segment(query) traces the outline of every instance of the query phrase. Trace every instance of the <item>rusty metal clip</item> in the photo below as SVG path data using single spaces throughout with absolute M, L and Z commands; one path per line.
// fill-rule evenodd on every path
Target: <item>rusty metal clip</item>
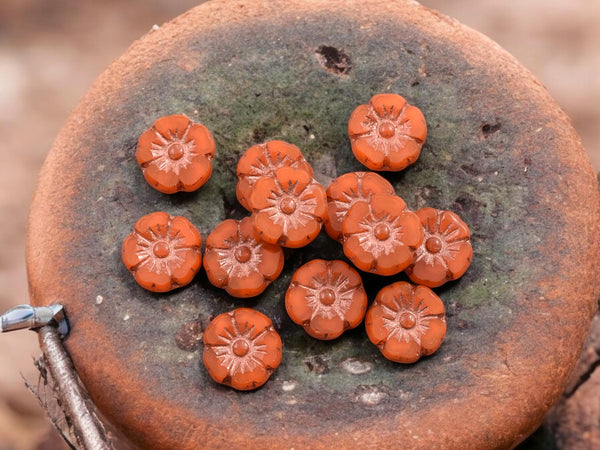
M 68 333 L 68 325 L 64 313 L 64 309 L 62 305 L 57 304 L 49 306 L 40 307 L 36 307 L 26 304 L 16 306 L 2 314 L 0 321 L 0 332 L 8 332 L 23 329 L 36 329 L 47 325 L 54 324 L 58 329 L 60 334 L 64 336 Z

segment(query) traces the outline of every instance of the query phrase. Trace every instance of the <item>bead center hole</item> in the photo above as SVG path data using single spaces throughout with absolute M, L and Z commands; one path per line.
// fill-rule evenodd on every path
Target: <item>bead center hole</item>
M 283 213 L 288 215 L 293 213 L 296 209 L 297 205 L 296 206 L 296 202 L 294 199 L 290 197 L 285 197 L 287 198 L 282 199 L 280 203 L 280 209 Z
M 239 339 L 235 341 L 234 342 L 232 346 L 232 350 L 235 355 L 239 357 L 243 357 L 244 356 L 248 353 L 249 349 L 249 344 L 243 339 Z
M 432 236 L 427 239 L 425 243 L 425 246 L 428 252 L 433 253 L 437 253 L 441 250 L 443 246 L 442 242 L 440 238 L 436 236 Z
M 392 122 L 386 121 L 379 125 L 378 131 L 380 135 L 384 138 L 390 138 L 394 136 L 396 131 L 395 127 Z
M 333 290 L 329 288 L 324 288 L 326 289 L 322 289 L 319 293 L 319 300 L 322 304 L 326 306 L 330 306 L 334 303 L 335 299 L 335 294 Z
M 167 257 L 170 253 L 170 248 L 168 244 L 163 241 L 159 241 L 153 245 L 153 252 L 155 256 L 159 258 L 163 258 Z
M 182 144 L 183 143 L 176 142 L 172 143 L 168 146 L 168 150 L 167 150 L 169 158 L 173 160 L 178 160 L 183 157 L 184 153 L 184 148 Z
M 401 314 L 400 319 L 399 321 L 401 326 L 406 329 L 412 329 L 416 324 L 416 317 L 414 313 L 410 312 L 405 312 Z
M 378 223 L 374 228 L 374 232 L 375 236 L 377 239 L 382 241 L 388 239 L 390 236 L 390 229 L 388 225 L 384 223 Z
M 252 254 L 251 250 L 246 246 L 237 247 L 234 253 L 235 257 L 238 262 L 243 263 L 247 262 L 251 258 Z

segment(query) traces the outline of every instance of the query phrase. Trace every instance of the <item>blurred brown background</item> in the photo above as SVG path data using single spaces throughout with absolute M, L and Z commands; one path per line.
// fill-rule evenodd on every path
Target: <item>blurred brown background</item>
M 196 0 L 0 0 L 0 136 L 0 212 L 1 223 L 0 266 L 0 311 L 28 300 L 24 255 L 25 232 L 28 207 L 39 169 L 55 135 L 71 110 L 95 77 L 133 41 L 148 31 L 155 24 L 161 24 L 203 1 Z M 600 20 L 600 0 L 525 0 L 521 2 L 500 2 L 492 0 L 423 0 L 423 4 L 449 15 L 491 37 L 515 56 L 539 78 L 571 117 L 584 142 L 596 170 L 600 169 Z M 35 333 L 22 332 L 0 336 L 0 449 L 57 448 L 49 439 L 49 425 L 37 401 L 24 387 L 21 374 L 35 384 L 37 377 L 31 359 L 39 353 Z

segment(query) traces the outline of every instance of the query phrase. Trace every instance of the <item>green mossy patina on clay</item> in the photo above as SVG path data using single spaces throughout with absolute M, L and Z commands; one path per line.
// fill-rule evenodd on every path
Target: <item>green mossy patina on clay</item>
M 460 380 L 461 373 L 456 366 L 446 363 L 455 353 L 491 345 L 510 319 L 509 309 L 517 307 L 514 290 L 530 269 L 505 251 L 511 247 L 516 252 L 535 245 L 534 237 L 521 223 L 529 187 L 513 185 L 515 162 L 509 151 L 499 151 L 501 146 L 511 146 L 511 133 L 520 129 L 507 118 L 496 134 L 503 138 L 481 139 L 482 118 L 468 110 L 473 104 L 467 85 L 447 82 L 452 73 L 467 73 L 471 68 L 460 53 L 450 55 L 442 42 L 425 41 L 414 51 L 410 51 L 412 29 L 391 22 L 379 24 L 378 31 L 365 47 L 359 25 L 342 22 L 324 31 L 309 20 L 281 30 L 267 22 L 255 24 L 253 30 L 230 28 L 196 40 L 140 78 L 108 123 L 111 130 L 104 139 L 125 152 L 123 161 L 105 170 L 107 182 L 120 191 L 112 200 L 98 203 L 88 212 L 91 223 L 119 216 L 119 226 L 104 231 L 103 250 L 112 257 L 98 260 L 98 265 L 81 266 L 83 277 L 99 271 L 114 279 L 114 322 L 118 324 L 126 308 L 118 306 L 123 294 L 136 293 L 135 312 L 118 334 L 138 341 L 142 329 L 158 350 L 152 353 L 156 367 L 175 367 L 188 356 L 174 347 L 173 336 L 187 317 L 200 316 L 203 320 L 237 306 L 251 305 L 273 317 L 287 348 L 281 367 L 260 394 L 284 402 L 275 380 L 295 380 L 294 396 L 310 399 L 294 409 L 312 408 L 324 388 L 340 399 L 340 410 L 335 420 L 344 420 L 358 386 L 375 385 L 384 387 L 391 403 L 402 400 L 408 392 L 420 392 L 423 377 L 433 383 L 436 377 Z M 447 339 L 437 355 L 416 365 L 405 367 L 386 361 L 368 341 L 362 327 L 332 343 L 312 340 L 286 317 L 282 298 L 294 269 L 312 258 L 344 259 L 341 246 L 323 236 L 307 248 L 288 252 L 284 275 L 256 300 L 236 300 L 211 287 L 203 274 L 191 286 L 168 295 L 145 293 L 127 276 L 118 259 L 119 244 L 138 216 L 157 209 L 191 218 L 205 236 L 222 220 L 247 214 L 235 199 L 235 169 L 240 155 L 253 143 L 280 138 L 299 146 L 316 171 L 333 177 L 351 171 L 366 170 L 351 154 L 346 125 L 352 110 L 378 92 L 397 92 L 422 109 L 428 121 L 429 136 L 419 161 L 402 173 L 384 173 L 413 210 L 424 205 L 457 211 L 472 228 L 475 254 L 472 267 L 464 279 L 440 291 L 450 314 Z M 196 193 L 167 196 L 155 191 L 145 183 L 132 155 L 138 136 L 159 116 L 182 112 L 206 125 L 213 132 L 218 146 L 211 180 Z M 349 75 L 335 76 L 320 66 L 315 51 L 322 42 L 340 44 L 356 63 Z M 212 384 L 195 357 L 181 369 L 184 380 Z M 349 357 L 372 363 L 373 370 L 360 377 L 353 376 L 341 367 Z M 379 288 L 403 277 L 364 276 L 372 300 Z M 215 411 L 223 402 L 221 398 L 188 397 L 191 408 L 203 403 Z M 327 362 L 317 382 L 306 359 L 317 356 Z M 187 73 L 176 62 L 187 54 L 198 55 L 197 68 Z M 89 200 L 104 194 L 106 184 L 90 185 Z M 479 152 L 488 152 L 491 161 L 486 168 Z M 326 154 L 335 167 L 318 164 Z M 419 67 L 436 67 L 424 76 L 419 74 Z M 160 321 L 160 326 L 144 326 L 153 317 Z M 166 304 L 180 314 L 162 313 Z M 245 404 L 249 398 L 243 394 L 232 394 Z M 245 42 L 245 52 L 240 52 L 237 42 Z M 131 206 L 113 209 L 128 200 Z M 158 371 L 158 378 L 171 373 Z M 418 198 L 427 189 L 428 198 Z M 98 162 L 89 160 L 90 170 Z M 477 169 L 465 170 L 472 163 Z M 198 309 L 192 314 L 189 304 Z

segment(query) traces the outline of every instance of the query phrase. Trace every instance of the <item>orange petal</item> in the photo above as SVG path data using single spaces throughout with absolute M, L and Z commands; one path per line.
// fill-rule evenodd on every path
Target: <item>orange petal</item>
M 267 280 L 275 280 L 280 274 L 284 265 L 284 254 L 282 248 L 279 246 L 274 244 L 262 243 L 259 250 L 261 256 L 261 260 L 258 264 L 258 269 Z
M 242 239 L 247 240 L 257 240 L 256 232 L 255 231 L 252 218 L 250 216 L 246 216 L 238 222 L 239 233 Z
M 261 145 L 255 145 L 247 149 L 238 161 L 237 170 L 237 176 L 241 179 L 251 174 L 256 175 L 256 168 L 255 163 L 257 159 L 262 157 L 264 149 Z
M 290 162 L 303 160 L 304 158 L 299 148 L 292 144 L 279 140 L 272 140 L 265 143 L 266 149 L 265 154 L 268 154 L 270 162 L 283 162 L 277 167 L 281 167 L 285 165 L 290 165 Z
M 378 115 L 378 116 L 382 118 L 386 117 L 397 118 L 400 113 L 406 104 L 406 100 L 401 96 L 396 94 L 386 93 L 384 94 L 378 94 L 372 97 L 370 101 L 370 104 Z
M 338 315 L 328 318 L 320 314 L 318 314 L 311 320 L 309 325 L 305 329 L 308 334 L 313 337 L 324 340 L 331 340 L 340 336 L 344 330 L 344 322 Z
M 404 169 L 408 166 L 416 161 L 420 155 L 422 146 L 410 138 L 408 139 L 398 139 L 399 146 L 391 148 L 387 155 L 387 163 L 390 169 L 394 171 L 399 171 Z
M 344 253 L 353 263 L 358 269 L 365 271 L 371 271 L 375 261 L 374 255 L 370 252 L 363 250 L 359 243 L 358 238 L 354 235 L 348 235 L 343 244 L 343 249 Z
M 287 167 L 282 167 L 276 170 L 275 175 L 278 182 L 283 189 L 289 192 L 293 187 L 296 194 L 300 193 L 313 181 L 311 176 L 306 171 L 286 166 Z
M 354 328 L 358 326 L 362 321 L 365 316 L 366 311 L 368 302 L 366 293 L 362 287 L 355 290 L 353 295 L 352 302 L 348 310 L 345 314 L 345 321 L 349 324 L 350 328 Z
M 138 141 L 136 152 L 136 160 L 140 166 L 144 166 L 155 159 L 155 157 L 152 152 L 153 143 L 162 144 L 154 129 L 150 128 L 151 129 L 145 131 L 140 137 Z
M 256 182 L 247 199 L 248 204 L 255 210 L 262 210 L 271 206 L 270 196 L 279 194 L 279 189 L 276 184 L 275 180 L 269 177 L 262 177 Z
M 394 195 L 395 191 L 391 183 L 384 178 L 378 174 L 373 172 L 362 172 L 361 185 L 362 197 L 367 198 L 375 194 L 387 194 Z
M 226 366 L 222 365 L 216 355 L 215 351 L 210 348 L 205 347 L 203 353 L 203 362 L 209 374 L 213 380 L 221 384 L 225 378 L 229 375 L 229 373 Z
M 439 211 L 440 216 L 439 219 L 439 230 L 441 234 L 443 234 L 448 242 L 453 242 L 459 240 L 465 240 L 470 238 L 470 231 L 468 226 L 462 221 L 458 215 L 450 211 Z
M 369 215 L 371 211 L 368 203 L 364 202 L 358 202 L 351 207 L 348 211 L 342 222 L 342 231 L 345 236 L 347 236 L 362 232 L 364 229 L 361 223 L 364 218 Z
M 173 137 L 181 138 L 192 122 L 184 115 L 170 115 L 168 116 L 162 117 L 155 121 L 153 126 L 165 139 L 169 140 Z
M 370 106 L 363 104 L 354 109 L 354 111 L 352 112 L 348 122 L 348 134 L 351 139 L 359 136 L 365 134 L 369 133 L 373 131 L 375 126 L 373 120 L 369 120 L 369 116 L 372 116 L 372 111 Z
M 251 211 L 250 207 L 247 200 L 249 196 L 251 191 L 250 184 L 246 179 L 240 179 L 236 185 L 236 197 L 239 203 L 247 210 Z
M 246 329 L 254 326 L 252 337 L 256 336 L 265 330 L 272 327 L 272 322 L 267 316 L 255 310 L 248 308 L 238 308 L 232 312 L 234 312 L 234 319 L 241 328 Z
M 471 242 L 467 241 L 460 244 L 457 251 L 450 254 L 451 256 L 447 257 L 445 260 L 448 266 L 448 270 L 452 275 L 453 279 L 456 279 L 462 276 L 466 271 L 470 265 L 472 258 L 472 248 L 470 243 Z
M 411 339 L 409 342 L 397 340 L 394 336 L 390 336 L 381 350 L 383 355 L 388 359 L 395 362 L 406 363 L 414 363 L 422 356 L 422 350 L 420 345 Z
M 320 218 L 324 222 L 327 218 L 327 214 L 328 210 L 325 190 L 319 183 L 314 183 L 307 187 L 301 197 L 302 201 L 305 201 L 309 199 L 314 199 L 316 204 L 311 214 L 316 218 Z
M 327 274 L 328 268 L 327 261 L 320 259 L 316 259 L 308 262 L 297 269 L 292 278 L 292 282 L 304 286 L 309 286 L 313 285 L 315 276 L 322 274 Z
M 437 233 L 438 231 L 436 224 L 438 211 L 434 208 L 428 207 L 424 207 L 426 208 L 422 208 L 415 212 L 419 218 L 424 228 L 433 233 Z
M 268 243 L 277 244 L 282 236 L 283 230 L 283 226 L 274 222 L 268 212 L 259 212 L 253 214 L 254 227 L 260 239 Z
M 122 259 L 124 263 L 128 270 L 132 270 L 141 262 L 140 255 L 137 254 L 139 248 L 137 239 L 135 235 L 129 234 L 125 239 L 123 243 L 122 250 Z
M 187 250 L 178 250 L 177 253 L 183 260 L 178 267 L 174 268 L 172 272 L 172 280 L 180 286 L 184 286 L 190 283 L 201 267 L 202 259 L 201 254 L 199 249 L 190 250 L 186 249 Z
M 339 274 L 348 279 L 348 286 L 358 286 L 362 285 L 362 280 L 360 276 L 356 270 L 343 261 L 335 260 L 330 262 L 329 266 L 329 270 L 334 276 Z
M 232 375 L 230 386 L 238 390 L 250 390 L 255 389 L 263 385 L 267 381 L 271 374 L 261 365 L 257 365 L 254 369 L 249 372 L 245 372 L 243 373 L 239 371 Z
M 335 241 L 337 241 L 341 244 L 343 241 L 344 236 L 342 233 L 342 222 L 336 220 L 335 216 L 335 212 L 333 212 L 329 207 L 329 214 L 335 217 L 334 218 L 328 218 L 323 225 L 325 227 L 325 231 L 329 237 Z
M 207 248 L 212 248 L 227 249 L 231 248 L 231 242 L 238 242 L 238 222 L 232 219 L 226 219 L 218 224 L 208 236 L 206 240 L 206 244 Z
M 427 129 L 426 121 L 420 109 L 411 105 L 407 105 L 400 122 L 407 128 L 407 135 L 422 142 L 426 141 Z
M 200 247 L 202 243 L 201 234 L 191 222 L 185 218 L 180 216 L 177 216 L 172 219 L 169 233 L 169 237 L 172 238 L 176 236 L 178 240 L 176 248 L 181 248 Z
M 414 303 L 413 299 L 414 295 L 414 288 L 410 283 L 402 281 L 393 283 L 381 289 L 376 297 L 376 302 L 395 311 L 399 310 L 398 309 L 397 301 L 400 305 L 406 303 Z
M 353 153 L 360 162 L 371 170 L 381 170 L 384 164 L 385 154 L 384 152 L 377 150 L 371 145 L 371 141 L 373 138 L 368 136 L 364 137 L 360 137 L 353 141 L 352 140 L 351 146 Z
M 328 209 L 328 217 L 324 224 L 325 231 L 329 237 L 341 243 L 342 241 L 343 235 L 341 231 L 341 221 L 338 221 L 335 211 L 334 211 L 331 206 Z
M 135 225 L 135 231 L 149 241 L 154 241 L 157 237 L 161 238 L 165 237 L 171 220 L 171 216 L 164 212 L 155 212 L 144 216 L 137 221 Z
M 429 321 L 429 327 L 425 334 L 421 338 L 421 343 L 422 351 L 423 355 L 429 355 L 434 353 L 438 350 L 442 343 L 444 339 L 446 332 L 446 324 L 445 320 L 435 318 Z
M 219 261 L 219 256 L 217 250 L 207 249 L 204 254 L 203 263 L 209 282 L 213 285 L 217 287 L 222 288 L 226 285 L 229 279 L 229 275 L 228 271 L 223 268 Z
M 285 236 L 285 242 L 282 242 L 281 245 L 288 248 L 300 248 L 312 242 L 318 235 L 321 229 L 321 223 L 311 217 L 305 225 L 292 228 L 289 228 Z
M 313 310 L 309 305 L 307 299 L 308 291 L 301 286 L 292 286 L 286 291 L 285 300 L 285 304 L 286 310 L 291 320 L 298 325 L 302 325 L 306 322 L 308 322 L 312 315 Z
M 168 273 L 164 272 L 159 273 L 149 270 L 147 263 L 139 267 L 135 273 L 135 278 L 139 285 L 148 290 L 155 292 L 166 292 L 171 290 L 172 288 L 171 278 Z
M 406 245 L 414 249 L 418 248 L 422 244 L 424 237 L 423 227 L 417 215 L 409 211 L 404 211 L 400 216 L 398 221 L 400 225 L 402 234 L 401 241 Z
M 412 261 L 412 253 L 409 248 L 403 245 L 398 245 L 392 254 L 384 254 L 377 258 L 376 265 L 374 272 L 380 275 L 393 275 L 400 272 L 410 265 Z
M 226 287 L 226 291 L 231 295 L 235 297 L 242 298 L 250 297 L 258 295 L 263 292 L 267 285 L 263 276 L 259 271 L 252 271 L 246 276 L 242 277 L 234 276 L 230 276 L 229 281 Z
M 416 286 L 415 291 L 415 306 L 422 302 L 422 306 L 427 308 L 424 314 L 431 315 L 441 315 L 445 314 L 445 310 L 444 305 L 441 299 L 429 288 L 425 286 Z
M 291 166 L 298 169 L 299 170 L 301 170 L 305 171 L 312 179 L 314 176 L 314 172 L 311 165 L 310 165 L 306 160 L 302 159 L 296 163 Z
M 332 181 L 326 189 L 326 193 L 329 200 L 337 200 L 344 199 L 346 195 L 355 196 L 358 189 L 357 172 L 350 172 L 342 175 Z M 365 173 L 364 171 L 359 173 Z
M 232 331 L 234 330 L 233 319 L 233 315 L 230 313 L 223 313 L 214 318 L 206 328 L 203 334 L 203 341 L 205 345 L 214 346 L 222 345 L 227 343 L 229 339 L 225 339 L 221 336 L 227 336 L 225 329 Z
M 375 303 L 367 311 L 365 319 L 365 326 L 368 337 L 371 342 L 376 345 L 379 345 L 387 340 L 389 333 L 385 326 L 385 323 L 383 319 L 383 308 Z
M 278 333 L 274 330 L 270 330 L 261 338 L 256 340 L 257 344 L 265 345 L 264 349 L 266 352 L 261 358 L 262 362 L 266 368 L 275 369 L 279 366 L 282 358 L 282 341 Z
M 182 190 L 188 192 L 193 192 L 205 184 L 212 174 L 212 165 L 210 161 L 203 156 L 193 157 L 190 165 L 189 165 L 179 173 L 179 180 L 182 186 Z
M 424 258 L 416 262 L 407 273 L 409 277 L 414 283 L 431 287 L 438 287 L 444 284 L 447 280 L 447 271 L 446 266 L 442 261 L 440 257 L 433 257 L 430 263 Z
M 374 215 L 380 216 L 384 215 L 399 216 L 402 212 L 407 210 L 406 204 L 402 198 L 395 195 L 381 194 L 377 194 L 372 196 L 369 204 Z
M 215 154 L 215 143 L 212 134 L 203 124 L 197 123 L 192 125 L 188 131 L 186 141 L 194 140 L 194 148 L 197 153 L 211 161 Z
M 179 180 L 178 176 L 174 172 L 161 170 L 156 163 L 150 163 L 143 172 L 146 181 L 153 187 L 163 193 L 170 194 L 177 192 Z

